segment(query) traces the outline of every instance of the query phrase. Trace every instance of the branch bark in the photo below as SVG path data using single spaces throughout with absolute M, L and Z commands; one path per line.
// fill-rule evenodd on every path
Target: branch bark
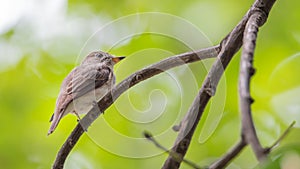
M 224 168 L 229 164 L 231 160 L 238 156 L 239 153 L 248 145 L 245 139 L 245 137 L 241 137 L 241 140 L 228 152 L 224 155 L 218 160 L 209 166 L 209 169 L 220 169 Z M 274 143 L 269 147 L 265 148 L 265 152 L 268 153 L 283 139 L 284 139 L 291 130 L 293 127 L 295 123 L 295 121 L 288 126 L 288 127 Z
M 246 20 L 243 20 L 221 43 L 221 50 L 212 68 L 208 74 L 198 94 L 194 100 L 191 106 L 183 120 L 181 122 L 178 136 L 173 146 L 172 151 L 177 153 L 184 157 L 186 153 L 195 130 L 202 116 L 202 114 L 207 104 L 210 99 L 215 93 L 217 85 L 225 69 L 230 61 L 232 57 L 238 50 L 241 47 L 242 43 L 243 30 Z M 171 156 L 169 156 L 163 165 L 162 169 L 175 169 L 180 167 L 181 161 L 176 160 Z
M 181 160 L 181 155 L 174 152 L 171 151 L 173 150 L 170 150 L 161 145 L 158 141 L 156 141 L 154 137 L 153 137 L 151 133 L 145 131 L 144 133 L 144 137 L 148 139 L 150 141 L 157 147 L 167 153 L 175 159 L 179 160 L 177 161 L 182 161 L 186 164 L 194 168 L 195 169 L 200 169 L 202 168 L 193 162 L 183 158 Z
M 120 95 L 133 86 L 153 76 L 163 72 L 171 68 L 185 64 L 205 59 L 210 58 L 216 57 L 220 50 L 220 46 L 219 45 L 212 47 L 192 52 L 189 52 L 181 54 L 168 58 L 134 73 L 125 79 L 112 89 L 111 93 L 106 94 L 101 100 L 97 102 L 99 107 L 93 107 L 74 129 L 70 135 L 64 143 L 59 151 L 52 167 L 54 169 L 62 169 L 64 165 L 66 159 L 69 154 L 81 136 L 87 129 L 97 118 L 100 114 L 106 110 Z
M 210 99 L 215 93 L 216 88 L 219 81 L 223 73 L 233 56 L 240 48 L 243 42 L 243 36 L 244 30 L 249 18 L 257 11 L 260 11 L 257 13 L 262 13 L 260 17 L 263 17 L 259 26 L 260 26 L 266 21 L 269 11 L 276 0 L 256 0 L 254 4 L 240 22 L 226 38 L 222 40 L 221 45 L 221 50 L 211 70 L 207 76 L 199 92 L 190 108 L 188 112 L 182 121 L 180 125 L 179 133 L 173 146 L 172 151 L 181 154 L 182 158 L 184 157 L 187 151 L 191 141 L 192 137 L 197 126 L 202 116 L 202 114 L 207 104 Z M 171 156 L 169 156 L 163 165 L 162 169 L 176 169 L 180 167 L 181 161 L 176 160 Z
M 226 167 L 232 159 L 236 157 L 243 149 L 247 144 L 244 139 L 241 139 L 235 146 L 222 157 L 220 159 L 209 166 L 209 169 L 221 169 Z
M 253 67 L 253 60 L 254 52 L 256 44 L 256 40 L 259 26 L 260 26 L 265 22 L 266 18 L 265 14 L 262 12 L 254 12 L 249 19 L 247 23 L 246 28 L 244 34 L 243 42 L 244 44 L 240 64 L 240 71 L 239 88 L 240 106 L 241 114 L 242 128 L 241 133 L 242 131 L 242 136 L 248 144 L 250 144 L 258 160 L 261 161 L 265 160 L 267 155 L 265 149 L 261 145 L 258 139 L 255 128 L 254 123 L 252 118 L 251 105 L 254 102 L 250 95 L 250 80 L 255 71 Z

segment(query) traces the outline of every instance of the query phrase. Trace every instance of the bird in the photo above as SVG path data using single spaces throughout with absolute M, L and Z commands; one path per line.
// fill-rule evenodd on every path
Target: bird
M 69 113 L 75 114 L 80 120 L 79 114 L 83 114 L 88 112 L 92 107 L 96 101 L 100 100 L 105 94 L 107 94 L 115 84 L 115 76 L 113 70 L 113 66 L 120 61 L 125 58 L 124 56 L 116 57 L 108 53 L 101 51 L 95 51 L 87 55 L 80 65 L 74 68 L 66 77 L 63 81 L 57 98 L 54 112 L 50 119 L 51 124 L 47 136 L 53 133 L 62 118 Z

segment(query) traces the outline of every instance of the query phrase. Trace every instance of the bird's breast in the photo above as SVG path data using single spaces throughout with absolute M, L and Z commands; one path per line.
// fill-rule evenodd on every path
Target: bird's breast
M 70 113 L 74 113 L 74 111 L 78 114 L 84 114 L 88 112 L 92 107 L 93 106 L 93 102 L 98 101 L 105 95 L 109 92 L 112 86 L 112 84 L 106 83 L 100 87 L 89 92 L 79 97 L 74 100 L 68 105 L 64 114 Z

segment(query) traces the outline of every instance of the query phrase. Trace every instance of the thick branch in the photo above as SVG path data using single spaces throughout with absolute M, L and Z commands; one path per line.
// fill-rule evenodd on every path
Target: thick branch
M 191 106 L 183 120 L 181 122 L 178 136 L 173 146 L 172 150 L 180 154 L 184 157 L 186 153 L 195 130 L 200 120 L 205 107 L 210 99 L 215 93 L 216 88 L 219 81 L 223 73 L 234 54 L 238 51 L 242 44 L 242 41 L 244 26 L 247 21 L 247 17 L 244 17 L 243 19 L 235 28 L 221 43 L 221 51 L 218 56 L 218 58 L 213 65 L 213 66 L 206 78 L 198 94 L 194 100 Z M 179 168 L 181 161 L 176 160 L 170 155 L 163 165 L 162 169 L 174 169 Z
M 210 99 L 215 93 L 216 87 L 222 75 L 224 70 L 235 53 L 240 47 L 242 43 L 242 34 L 243 28 L 240 23 L 232 32 L 226 39 L 222 41 L 221 51 L 218 56 L 218 58 L 215 62 L 211 70 L 207 76 L 198 94 L 194 100 L 190 108 L 181 123 L 178 136 L 173 146 L 172 151 L 180 154 L 184 157 L 188 148 L 193 135 L 198 123 L 207 104 Z M 179 168 L 181 161 L 176 160 L 170 155 L 165 162 L 162 168 L 165 169 L 174 169 Z
M 241 116 L 242 124 L 242 136 L 246 141 L 249 145 L 250 144 L 258 160 L 261 161 L 265 159 L 266 157 L 265 149 L 263 149 L 258 139 L 254 125 L 251 113 L 251 105 L 253 101 L 250 95 L 250 80 L 255 71 L 252 65 L 253 63 L 253 58 L 256 42 L 257 35 L 259 26 L 263 24 L 266 18 L 261 11 L 253 13 L 248 22 L 245 29 L 243 41 L 244 44 L 241 58 L 240 67 L 239 89 L 240 103 Z
M 185 53 L 168 58 L 134 73 L 120 83 L 112 89 L 111 93 L 106 94 L 98 103 L 98 107 L 95 107 L 89 111 L 86 115 L 75 128 L 62 146 L 58 153 L 55 161 L 53 165 L 53 169 L 59 169 L 63 168 L 66 159 L 68 155 L 79 139 L 82 134 L 101 113 L 105 110 L 123 93 L 136 84 L 153 76 L 163 72 L 168 69 L 188 63 L 198 61 L 204 59 L 216 57 L 220 50 L 220 45 L 205 49 L 192 52 Z

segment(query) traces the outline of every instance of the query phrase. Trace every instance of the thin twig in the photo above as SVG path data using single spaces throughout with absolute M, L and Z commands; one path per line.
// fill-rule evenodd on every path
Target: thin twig
M 171 57 L 149 66 L 138 71 L 134 73 L 125 79 L 112 89 L 111 93 L 106 94 L 98 103 L 98 107 L 93 107 L 74 129 L 70 135 L 64 143 L 59 151 L 52 167 L 54 169 L 62 169 L 64 165 L 66 159 L 69 154 L 75 145 L 78 141 L 80 137 L 97 117 L 105 110 L 123 93 L 133 86 L 153 76 L 163 72 L 171 68 L 185 64 L 205 59 L 210 58 L 216 57 L 220 50 L 220 46 L 218 45 L 216 46 L 196 51 L 181 54 Z
M 209 169 L 221 169 L 226 167 L 232 159 L 236 157 L 244 148 L 247 144 L 246 144 L 245 140 L 241 139 L 233 148 L 220 158 L 220 159 L 209 166 Z
M 155 146 L 164 151 L 174 158 L 175 159 L 179 161 L 182 161 L 188 165 L 196 169 L 200 169 L 202 168 L 193 162 L 186 159 L 181 156 L 181 154 L 179 154 L 168 149 L 163 146 L 157 141 L 154 138 L 150 132 L 146 131 L 144 131 L 144 133 L 143 133 L 145 138 L 146 138 L 154 144 Z
M 269 152 L 283 140 L 287 135 L 293 127 L 294 126 L 296 122 L 294 121 L 293 121 L 284 132 L 284 133 L 281 134 L 281 135 L 272 145 L 267 148 L 266 149 L 267 152 Z

